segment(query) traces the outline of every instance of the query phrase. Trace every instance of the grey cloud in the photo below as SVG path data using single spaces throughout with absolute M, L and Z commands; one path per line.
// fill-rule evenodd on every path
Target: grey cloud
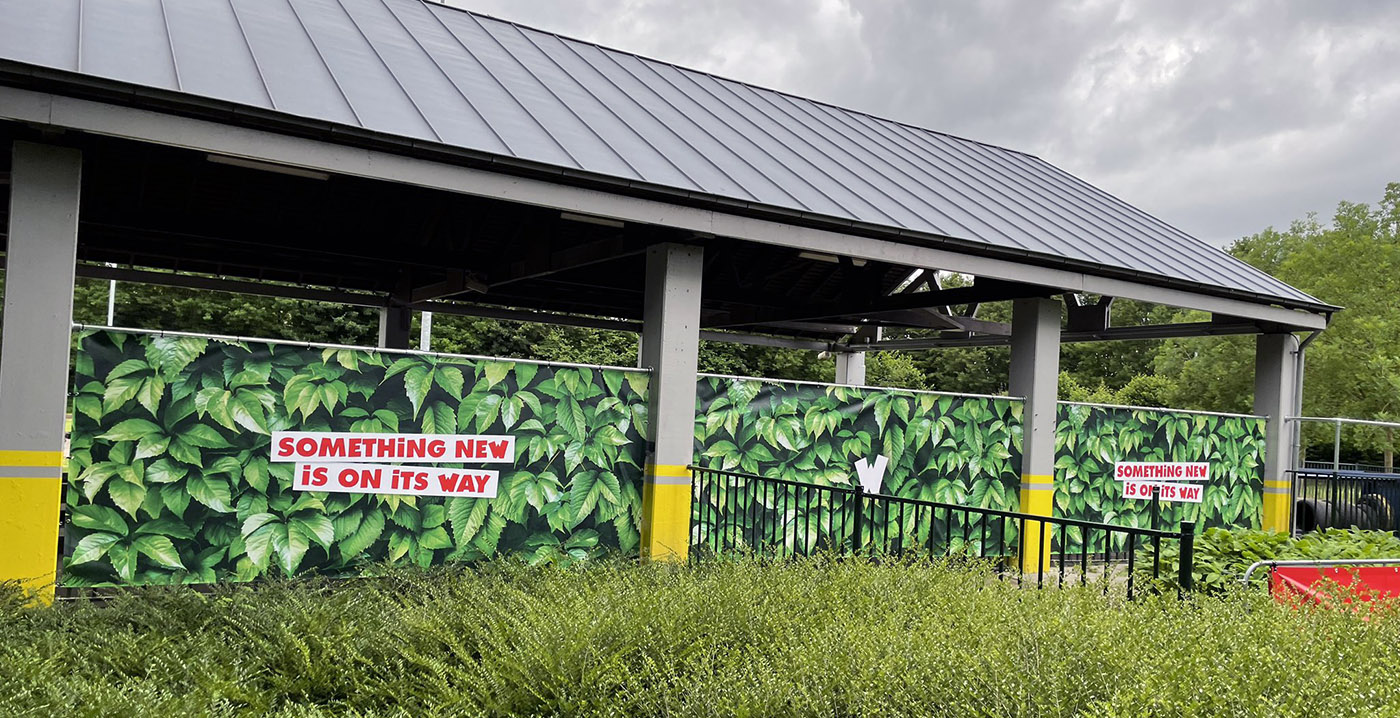
M 1312 210 L 1327 215 L 1339 200 L 1375 200 L 1387 181 L 1400 181 L 1400 72 L 1400 44 L 1392 30 L 1400 25 L 1400 3 L 1287 1 L 1223 3 L 1212 1 L 929 2 L 925 0 L 622 0 L 536 0 L 453 0 L 457 4 L 538 27 L 914 124 L 1034 153 L 1208 241 L 1223 243 L 1271 225 L 1282 226 Z

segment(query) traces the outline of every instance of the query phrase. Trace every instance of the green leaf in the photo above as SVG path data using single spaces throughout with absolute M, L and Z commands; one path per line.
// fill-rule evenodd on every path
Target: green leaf
M 167 450 L 171 458 L 187 464 L 198 465 L 202 463 L 202 456 L 200 450 L 187 444 L 183 441 L 177 438 L 170 443 Z
M 135 576 L 137 552 L 131 547 L 120 543 L 113 543 L 108 550 L 108 558 L 122 580 L 129 583 L 134 581 Z
M 265 435 L 270 434 L 262 404 L 253 392 L 245 391 L 238 391 L 226 402 L 229 415 L 237 424 L 252 432 Z M 211 446 L 204 448 L 220 448 Z
M 446 391 L 455 399 L 461 399 L 465 381 L 461 370 L 457 367 L 440 365 L 433 370 L 433 379 L 435 383 Z
M 428 368 L 421 366 L 415 366 L 407 371 L 405 375 L 405 386 L 406 394 L 412 405 L 414 418 L 420 412 L 423 402 L 431 388 L 432 382 L 432 375 Z
M 124 377 L 116 380 L 110 380 L 103 394 L 103 402 L 104 410 L 109 413 L 123 406 L 136 395 L 143 383 L 143 379 L 136 377 Z
M 133 547 L 159 565 L 168 568 L 181 569 L 185 568 L 181 561 L 178 553 L 170 539 L 162 535 L 140 535 L 132 543 Z
M 626 372 L 625 376 L 627 383 L 634 393 L 643 398 L 647 398 L 650 378 L 650 374 L 642 372 Z
M 127 523 L 118 512 L 109 507 L 93 504 L 87 504 L 73 508 L 71 520 L 74 525 L 84 528 L 109 532 L 121 536 L 127 535 L 129 529 Z
M 508 375 L 515 366 L 514 362 L 489 361 L 484 363 L 483 368 L 483 372 L 488 384 L 488 388 L 493 387 L 500 382 Z
M 109 548 L 119 541 L 120 537 L 114 534 L 98 532 L 89 534 L 81 539 L 76 546 L 69 560 L 71 564 L 78 564 L 91 562 L 107 554 Z
M 286 526 L 274 522 L 262 526 L 245 537 L 245 549 L 248 556 L 255 566 L 265 569 L 267 565 L 273 549 L 273 538 L 277 535 L 285 536 Z
M 101 398 L 85 394 L 75 397 L 74 402 L 74 407 L 76 411 L 85 415 L 91 418 L 95 421 L 100 421 L 104 414 Z
M 431 403 L 428 411 L 424 412 L 422 422 L 422 432 L 428 434 L 450 434 L 454 432 L 456 427 L 456 418 L 453 409 L 444 402 L 436 401 Z
M 451 524 L 457 543 L 462 544 L 468 543 L 474 538 L 484 522 L 491 502 L 486 499 L 460 498 L 452 498 L 447 501 L 447 517 Z
M 527 362 L 517 362 L 514 366 L 514 371 L 516 378 L 516 384 L 518 389 L 525 389 L 530 386 L 539 369 L 539 365 Z
M 194 424 L 177 435 L 178 440 L 189 446 L 212 449 L 227 448 L 232 445 L 217 430 L 207 425 Z
M 331 521 L 325 514 L 305 512 L 300 515 L 293 517 L 289 522 L 290 528 L 302 531 L 306 536 L 320 545 L 329 552 L 331 547 L 335 540 L 334 533 L 334 527 Z
M 439 526 L 427 530 L 418 536 L 418 542 L 419 546 L 429 549 L 450 549 L 454 545 L 452 539 L 444 528 Z
M 108 374 L 105 381 L 109 384 L 116 379 L 140 372 L 151 371 L 151 367 L 147 362 L 136 359 L 128 359 L 117 364 Z
M 261 493 L 266 493 L 269 481 L 268 459 L 261 457 L 255 457 L 250 459 L 247 465 L 243 467 L 242 476 L 244 482 Z
M 348 561 L 367 551 L 380 537 L 385 525 L 385 518 L 382 510 L 376 508 L 367 512 L 356 530 L 337 544 L 337 548 L 343 560 Z
M 278 558 L 278 562 L 285 575 L 289 576 L 294 575 L 299 567 L 304 556 L 310 546 L 310 534 L 306 533 L 303 526 L 294 523 L 284 526 L 285 530 L 272 533 L 272 547 Z
M 230 489 L 228 481 L 216 475 L 195 475 L 188 476 L 186 484 L 190 495 L 193 499 L 217 512 L 224 513 L 232 513 Z
M 139 524 L 136 529 L 135 534 L 141 535 L 146 534 L 155 534 L 182 539 L 194 539 L 194 532 L 188 524 L 168 517 L 163 517 L 155 520 Z
M 144 485 L 124 479 L 114 479 L 107 484 L 107 490 L 110 497 L 115 504 L 129 515 L 135 518 L 137 510 L 144 500 L 147 490 Z
M 143 381 L 136 394 L 137 402 L 148 410 L 152 416 L 157 416 L 160 402 L 166 387 L 165 381 L 157 375 L 147 378 Z
M 133 418 L 120 422 L 97 438 L 113 441 L 138 441 L 152 435 L 157 436 L 163 435 L 162 428 L 150 421 L 138 418 Z

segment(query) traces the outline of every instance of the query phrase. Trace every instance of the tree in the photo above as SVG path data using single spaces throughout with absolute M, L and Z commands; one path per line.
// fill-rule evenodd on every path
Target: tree
M 1231 253 L 1323 301 L 1345 307 L 1307 350 L 1303 409 L 1305 414 L 1395 420 L 1400 416 L 1400 303 L 1395 300 L 1400 294 L 1400 183 L 1391 183 L 1377 206 L 1348 202 L 1340 203 L 1330 224 L 1324 225 L 1311 215 L 1282 231 L 1269 229 L 1234 243 Z M 1185 407 L 1248 411 L 1252 403 L 1253 342 L 1243 338 L 1168 341 L 1155 364 L 1159 374 L 1175 377 L 1174 405 Z M 1355 441 L 1381 450 L 1382 432 L 1353 432 Z

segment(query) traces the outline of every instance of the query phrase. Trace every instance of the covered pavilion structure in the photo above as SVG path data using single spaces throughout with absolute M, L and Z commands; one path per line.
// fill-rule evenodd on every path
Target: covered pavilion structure
M 998 343 L 1011 346 L 1010 392 L 1026 399 L 1021 510 L 1050 514 L 1059 347 L 1062 342 L 1233 334 L 1257 335 L 1255 412 L 1268 417 L 1264 522 L 1288 526 L 1286 416 L 1298 413 L 1300 335 L 1324 329 L 1334 308 L 1030 155 L 784 94 L 421 0 L 0 0 L 0 170 L 6 269 L 0 388 L 0 579 L 52 575 L 59 509 L 75 276 L 339 302 L 380 308 L 382 346 L 408 347 L 411 312 L 426 311 L 639 331 L 642 365 L 651 369 L 652 438 L 644 496 L 643 553 L 656 558 L 683 555 L 687 542 L 698 341 L 714 339 L 833 351 L 842 383 L 862 383 L 864 351 Z M 1208 312 L 1209 321 L 1141 327 L 1111 326 L 1111 297 Z M 1013 300 L 1009 325 L 976 318 L 977 304 Z M 918 343 L 881 341 L 881 327 L 934 330 Z M 969 286 L 940 288 L 939 272 L 973 276 Z

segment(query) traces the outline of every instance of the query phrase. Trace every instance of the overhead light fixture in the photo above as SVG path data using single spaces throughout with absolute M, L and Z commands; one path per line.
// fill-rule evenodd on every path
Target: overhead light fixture
M 207 160 L 213 163 L 298 177 L 323 181 L 328 180 L 330 175 L 324 172 L 285 165 L 231 156 L 215 154 L 207 154 Z
M 842 260 L 838 256 L 829 254 L 806 251 L 802 251 L 797 255 L 801 258 L 829 263 L 838 263 Z M 866 267 L 867 261 L 863 259 L 854 258 L 850 260 L 852 265 L 856 267 Z
M 625 225 L 624 221 L 608 218 L 565 211 L 560 214 L 561 219 L 572 221 L 616 228 L 623 228 Z

